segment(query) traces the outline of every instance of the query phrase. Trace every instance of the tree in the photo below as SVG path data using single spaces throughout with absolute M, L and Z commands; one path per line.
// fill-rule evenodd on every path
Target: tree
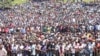
M 12 4 L 11 5 L 12 0 L 0 0 L 0 8 L 4 8 L 3 9 L 7 7 L 10 8 Z

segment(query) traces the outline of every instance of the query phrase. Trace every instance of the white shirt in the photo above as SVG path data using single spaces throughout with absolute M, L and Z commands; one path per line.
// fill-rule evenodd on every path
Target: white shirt
M 78 48 L 82 48 L 86 47 L 86 44 L 82 43 L 82 45 Z
M 75 53 L 75 48 L 71 48 L 71 52 L 74 53 Z
M 55 46 L 55 50 L 59 50 L 60 48 L 60 46 L 58 44 Z
M 13 44 L 11 45 L 11 49 L 15 54 L 17 50 L 18 52 L 18 47 L 19 47 L 16 43 L 15 45 Z
M 73 17 L 72 22 L 76 22 L 76 21 Z
M 94 41 L 93 43 L 88 45 L 89 50 L 90 49 L 93 49 L 95 45 Z
M 79 43 L 76 45 L 75 46 L 76 49 L 80 47 L 79 44 Z
M 66 48 L 66 50 L 69 50 L 72 46 L 70 43 Z
M 96 26 L 97 30 L 100 30 L 100 25 L 98 25 Z
M 93 26 L 90 25 L 89 28 L 89 30 L 93 30 Z
M 22 50 L 23 50 L 24 46 L 22 44 L 19 48 Z
M 12 29 L 11 27 L 10 32 L 14 31 L 13 27 Z
M 44 41 L 43 39 L 43 41 L 44 46 L 47 40 L 46 38 Z M 44 37 L 44 36 L 43 35 L 43 37 Z
M 18 50 L 18 45 L 14 45 L 16 46 L 12 45 L 12 50 Z
M 31 48 L 32 48 L 32 55 L 36 55 L 36 50 L 35 52 L 36 48 L 36 45 L 34 43 Z
M 5 53 L 6 56 L 7 54 L 7 50 L 3 47 L 2 49 Z

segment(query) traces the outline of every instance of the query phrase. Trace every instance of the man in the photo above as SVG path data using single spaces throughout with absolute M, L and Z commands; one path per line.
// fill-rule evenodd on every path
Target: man
M 31 47 L 32 53 L 31 55 L 34 56 L 36 56 L 36 44 L 34 42 Z
M 3 47 L 1 43 L 0 46 L 0 56 L 7 56 L 7 53 L 5 49 Z
M 12 56 L 17 56 L 18 46 L 17 44 L 12 44 L 11 48 L 12 50 Z
M 48 45 L 47 43 L 47 49 L 46 47 L 47 51 L 47 56 L 53 56 L 54 54 L 55 44 L 53 42 L 49 41 Z
M 55 55 L 58 56 L 59 56 L 59 52 L 60 46 L 58 42 L 55 44 Z
M 11 44 L 7 43 L 5 45 L 4 43 L 7 53 L 7 55 L 10 56 L 12 55 L 11 48 Z
M 89 52 L 89 56 L 93 56 L 93 51 L 95 46 L 95 42 L 89 42 L 88 45 Z

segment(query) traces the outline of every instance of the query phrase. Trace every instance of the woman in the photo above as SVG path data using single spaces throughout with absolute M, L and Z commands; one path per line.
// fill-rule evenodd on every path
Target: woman
M 17 56 L 24 56 L 22 54 L 23 48 L 24 50 L 24 46 L 25 45 L 21 44 L 20 45 L 18 48 L 18 52 Z
M 58 56 L 59 56 L 59 49 L 60 47 L 58 43 L 55 45 L 55 55 Z
M 64 56 L 65 50 L 65 44 L 64 43 L 60 45 L 60 47 L 59 52 L 60 56 Z

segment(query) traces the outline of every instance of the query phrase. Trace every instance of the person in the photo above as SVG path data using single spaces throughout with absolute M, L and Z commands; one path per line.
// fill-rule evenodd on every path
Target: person
M 59 52 L 60 56 L 64 56 L 65 50 L 65 45 L 66 44 L 62 43 L 61 42 Z
M 36 56 L 36 44 L 34 42 L 31 47 L 32 53 L 31 51 L 31 56 Z
M 23 52 L 24 47 L 22 43 L 21 42 L 18 48 L 18 51 L 17 56 L 23 56 L 22 52 Z
M 89 56 L 93 56 L 93 51 L 95 44 L 95 42 L 90 42 L 88 45 L 89 52 Z
M 42 46 L 38 43 L 36 43 L 36 56 L 41 56 L 41 48 Z
M 59 51 L 60 47 L 58 43 L 56 43 L 55 48 L 55 55 L 58 56 L 59 56 Z
M 24 49 L 23 52 L 23 56 L 31 56 L 31 47 L 29 43 L 25 43 Z
M 7 56 L 7 51 L 3 48 L 2 44 L 0 44 L 0 56 Z
M 100 31 L 99 27 L 100 29 L 99 23 L 100 25 L 100 16 L 98 12 L 95 11 L 99 10 L 99 5 L 95 6 L 89 6 L 85 5 L 83 6 L 84 3 L 78 2 L 80 3 L 71 3 L 69 2 L 64 4 L 60 2 L 52 2 L 48 1 L 38 2 L 30 2 L 29 0 L 29 2 L 19 5 L 13 6 L 10 10 L 0 11 L 0 32 L 1 30 L 0 37 L 0 42 L 3 42 L 4 47 L 2 48 L 6 48 L 7 51 L 7 55 L 10 56 L 13 54 L 17 54 L 19 56 L 25 56 L 29 55 L 44 56 L 46 55 L 51 56 L 55 54 L 57 56 L 64 56 L 64 52 L 65 54 L 65 56 L 69 56 L 88 55 L 88 56 L 93 53 L 93 48 L 94 48 L 92 44 L 86 43 L 89 41 L 91 41 L 93 44 L 94 42 L 90 40 L 94 39 L 95 40 L 100 37 L 99 36 L 100 34 L 98 35 L 96 34 Z M 34 42 L 36 39 L 36 44 L 29 44 L 30 42 L 31 39 Z M 6 30 L 10 32 L 9 33 L 5 33 Z M 65 43 L 61 45 L 60 44 L 60 43 Z M 56 43 L 52 43 L 55 42 L 56 40 Z M 94 36 L 97 35 L 97 37 Z M 64 44 L 67 43 L 67 45 Z M 9 29 L 4 29 L 7 28 Z M 88 36 L 91 35 L 90 37 Z M 100 46 L 99 43 L 98 45 Z M 14 42 L 14 46 L 13 44 Z M 21 42 L 21 46 L 20 44 Z M 14 25 L 11 25 L 12 24 Z M 11 36 L 8 36 L 9 35 Z M 17 42 L 19 43 L 16 43 Z M 86 45 L 88 46 L 85 46 Z
M 12 56 L 17 56 L 18 46 L 17 44 L 12 44 L 11 51 L 12 49 Z
M 46 56 L 46 44 L 42 44 L 41 47 L 42 45 L 41 50 L 41 56 Z
M 11 46 L 11 44 L 9 43 L 5 43 L 7 44 L 3 44 L 5 45 L 5 49 L 7 50 L 7 55 L 10 56 L 12 55 Z
M 47 49 L 46 47 L 47 51 L 47 56 L 53 56 L 54 54 L 54 52 L 55 46 L 53 42 L 49 41 L 48 45 L 47 43 Z

